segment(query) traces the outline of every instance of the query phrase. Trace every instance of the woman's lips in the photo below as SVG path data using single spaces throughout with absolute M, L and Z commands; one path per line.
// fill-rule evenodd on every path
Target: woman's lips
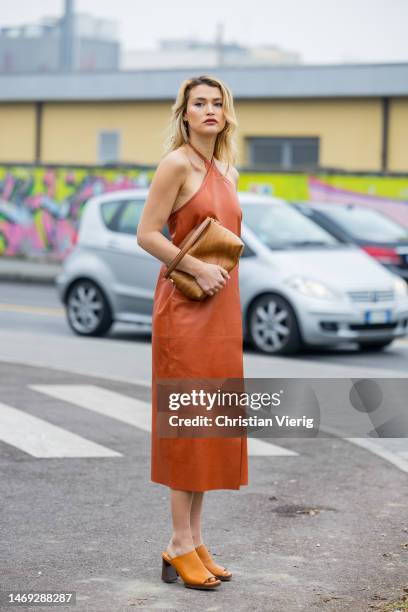
M 213 119 L 209 120 L 207 120 L 203 123 L 217 123 L 217 121 Z

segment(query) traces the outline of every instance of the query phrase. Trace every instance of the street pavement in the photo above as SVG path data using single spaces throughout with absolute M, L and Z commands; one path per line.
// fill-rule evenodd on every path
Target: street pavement
M 0 434 L 0 466 L 3 484 L 1 517 L 0 570 L 2 578 L 0 591 L 76 591 L 76 610 L 107 612 L 137 609 L 152 610 L 263 610 L 268 611 L 323 610 L 363 612 L 380 609 L 385 599 L 397 598 L 406 585 L 408 534 L 407 511 L 407 475 L 388 462 L 339 438 L 303 439 L 279 439 L 279 444 L 259 440 L 271 449 L 266 455 L 250 449 L 249 485 L 237 491 L 213 491 L 206 493 L 204 505 L 204 538 L 215 558 L 234 572 L 233 580 L 212 593 L 184 589 L 181 581 L 167 585 L 160 580 L 161 554 L 170 536 L 170 519 L 167 487 L 150 482 L 150 390 L 144 386 L 49 369 L 2 362 L 0 366 L 1 379 Z
M 116 326 L 106 338 L 80 338 L 70 333 L 52 284 L 18 283 L 0 283 L 0 466 L 2 489 L 0 515 L 0 593 L 10 590 L 76 591 L 76 611 L 111 612 L 126 610 L 257 610 L 279 612 L 326 610 L 359 612 L 383 609 L 385 602 L 399 598 L 407 587 L 408 521 L 408 450 L 404 439 L 374 440 L 378 448 L 366 448 L 359 439 L 347 440 L 336 437 L 249 440 L 249 485 L 238 491 L 211 491 L 204 497 L 204 539 L 216 560 L 233 570 L 234 578 L 213 593 L 185 589 L 181 581 L 168 585 L 160 580 L 161 557 L 171 535 L 168 488 L 150 482 L 150 396 L 151 348 L 149 336 L 126 326 Z M 400 341 L 379 355 L 360 354 L 350 348 L 338 351 L 310 351 L 291 358 L 267 357 L 246 349 L 244 356 L 245 377 L 406 377 L 407 340 Z

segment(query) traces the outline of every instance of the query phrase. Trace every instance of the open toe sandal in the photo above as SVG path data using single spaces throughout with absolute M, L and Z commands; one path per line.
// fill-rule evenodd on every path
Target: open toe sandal
M 171 559 L 166 551 L 162 552 L 162 580 L 168 583 L 176 582 L 178 575 L 182 578 L 185 587 L 197 589 L 210 590 L 218 587 L 222 582 L 218 579 L 206 568 L 198 555 L 195 549 Z
M 231 580 L 232 576 L 231 572 L 225 568 L 216 564 L 210 554 L 208 550 L 204 544 L 202 544 L 195 549 L 202 562 L 205 566 L 211 573 L 222 581 L 227 581 Z

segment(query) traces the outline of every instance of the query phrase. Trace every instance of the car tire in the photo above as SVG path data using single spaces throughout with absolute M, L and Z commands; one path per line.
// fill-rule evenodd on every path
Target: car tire
M 369 342 L 362 342 L 358 343 L 359 345 L 359 349 L 362 351 L 379 351 L 385 348 L 391 344 L 394 340 L 392 339 L 390 340 L 385 341 Z
M 88 279 L 82 279 L 75 282 L 69 289 L 66 299 L 66 313 L 68 324 L 74 333 L 81 336 L 102 336 L 108 332 L 113 322 L 112 312 L 110 306 L 104 293 L 96 283 Z
M 293 309 L 289 302 L 280 295 L 271 293 L 257 297 L 250 307 L 247 319 L 247 329 L 248 337 L 252 345 L 259 351 L 268 354 L 295 354 L 301 347 L 302 343 L 297 318 Z

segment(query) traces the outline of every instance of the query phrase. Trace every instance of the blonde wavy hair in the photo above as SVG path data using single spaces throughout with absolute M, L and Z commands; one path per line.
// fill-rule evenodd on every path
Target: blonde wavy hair
M 167 135 L 164 146 L 164 151 L 163 156 L 178 148 L 189 141 L 189 131 L 187 122 L 184 122 L 183 116 L 186 111 L 190 93 L 193 88 L 199 85 L 204 84 L 213 87 L 217 87 L 221 90 L 224 115 L 226 119 L 226 123 L 223 129 L 217 136 L 214 151 L 214 157 L 220 160 L 228 162 L 228 164 L 234 164 L 236 160 L 237 154 L 235 139 L 235 134 L 237 126 L 237 121 L 234 108 L 233 96 L 229 88 L 219 79 L 210 75 L 202 75 L 200 76 L 187 79 L 180 86 L 175 103 L 172 106 L 172 114 L 170 123 L 167 129 Z

